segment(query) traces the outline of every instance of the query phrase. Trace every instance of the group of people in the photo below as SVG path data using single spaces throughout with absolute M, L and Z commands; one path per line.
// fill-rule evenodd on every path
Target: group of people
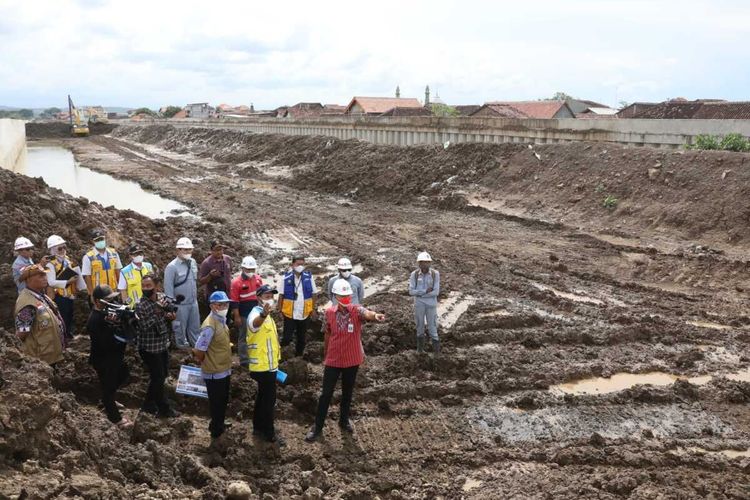
M 97 230 L 92 237 L 92 248 L 82 257 L 80 267 L 67 253 L 66 241 L 55 234 L 46 239 L 49 253 L 34 263 L 32 242 L 23 236 L 16 239 L 13 275 L 19 294 L 15 309 L 16 335 L 22 340 L 25 353 L 53 365 L 63 360 L 63 351 L 74 334 L 73 305 L 78 291 L 86 290 L 91 311 L 86 326 L 91 343 L 89 359 L 99 378 L 104 409 L 110 422 L 126 429 L 134 424 L 120 413 L 121 405 L 115 401 L 116 392 L 130 377 L 124 354 L 128 343 L 134 345 L 150 378 L 141 410 L 166 419 L 180 415 L 166 397 L 164 385 L 169 373 L 169 348 L 173 337 L 175 349 L 189 350 L 200 367 L 209 402 L 211 446 L 222 447 L 232 371 L 232 345 L 229 328 L 236 327 L 239 364 L 258 383 L 253 418 L 253 435 L 268 442 L 283 444 L 274 427 L 274 413 L 281 348 L 294 342 L 295 356 L 303 356 L 309 322 L 318 315 L 314 305 L 318 294 L 313 274 L 305 268 L 304 256 L 294 256 L 278 287 L 263 283 L 256 260 L 251 256 L 242 258 L 239 275 L 234 276 L 232 259 L 224 253 L 222 242 L 210 242 L 211 253 L 199 266 L 192 256 L 194 246 L 188 237 L 179 238 L 175 246 L 176 257 L 165 267 L 162 282 L 155 266 L 144 260 L 144 250 L 135 244 L 127 249 L 131 262 L 123 268 L 118 252 L 107 245 L 105 232 Z M 313 442 L 322 434 L 329 407 L 339 377 L 343 381 L 339 425 L 344 432 L 354 432 L 349 416 L 357 370 L 365 358 L 360 334 L 364 321 L 385 321 L 384 315 L 363 307 L 364 291 L 363 281 L 352 272 L 351 260 L 342 257 L 337 264 L 338 274 L 330 278 L 326 290 L 330 303 L 322 319 L 324 335 L 323 385 L 314 423 L 304 439 Z M 440 288 L 440 274 L 432 268 L 430 255 L 423 251 L 417 256 L 418 267 L 409 277 L 409 295 L 414 296 L 418 352 L 425 350 L 425 328 L 431 338 L 434 352 L 440 352 L 437 324 L 437 300 Z M 210 309 L 201 323 L 198 299 L 201 287 Z M 283 334 L 279 336 L 273 312 L 278 310 L 283 320 Z

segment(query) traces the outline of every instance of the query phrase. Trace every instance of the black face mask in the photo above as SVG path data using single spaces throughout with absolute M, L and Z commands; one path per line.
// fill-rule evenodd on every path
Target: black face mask
M 149 290 L 143 289 L 142 292 L 143 296 L 147 298 L 151 298 L 154 294 L 155 293 L 155 289 L 147 289 Z

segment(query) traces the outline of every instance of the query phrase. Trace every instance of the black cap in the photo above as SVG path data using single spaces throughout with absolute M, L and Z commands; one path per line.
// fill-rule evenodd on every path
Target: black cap
M 106 237 L 106 233 L 102 230 L 100 229 L 96 229 L 92 231 L 92 240 L 95 240 Z
M 111 299 L 117 296 L 117 292 L 113 292 L 111 288 L 107 285 L 97 285 L 93 292 L 93 298 L 96 300 Z
M 277 294 L 278 292 L 275 288 L 269 285 L 265 284 L 256 289 L 255 294 L 256 292 L 256 297 L 259 297 L 264 294 L 267 293 Z
M 219 246 L 221 246 L 223 249 L 224 245 L 218 240 L 214 240 L 210 242 L 210 249 L 212 250 Z
M 136 244 L 134 244 L 129 247 L 128 251 L 130 255 L 141 253 L 143 253 L 143 249 L 138 245 Z

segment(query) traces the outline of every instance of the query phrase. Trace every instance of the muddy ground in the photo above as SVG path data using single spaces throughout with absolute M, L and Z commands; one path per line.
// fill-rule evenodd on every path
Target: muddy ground
M 288 445 L 280 450 L 254 443 L 248 433 L 254 384 L 246 375 L 233 375 L 230 444 L 226 457 L 209 454 L 205 402 L 172 395 L 183 416 L 171 422 L 139 417 L 133 433 L 117 433 L 98 410 L 96 380 L 86 364 L 87 339 L 77 338 L 58 374 L 20 355 L 10 333 L 1 337 L 0 492 L 9 497 L 80 496 L 90 498 L 224 498 L 231 482 L 244 481 L 261 498 L 749 498 L 750 400 L 747 299 L 747 163 L 750 154 L 671 152 L 596 144 L 544 145 L 461 145 L 397 148 L 317 137 L 292 137 L 154 126 L 116 129 L 111 135 L 61 140 L 84 166 L 138 182 L 147 188 L 191 206 L 201 220 L 171 219 L 168 224 L 74 200 L 10 173 L 1 185 L 26 186 L 3 191 L 2 207 L 28 218 L 6 217 L 0 225 L 3 242 L 11 240 L 23 223 L 45 224 L 35 196 L 13 194 L 38 187 L 57 204 L 82 214 L 69 233 L 84 248 L 84 225 L 103 219 L 125 240 L 137 229 L 149 254 L 168 260 L 172 240 L 183 231 L 202 242 L 197 255 L 216 231 L 231 239 L 236 253 L 253 252 L 269 280 L 287 265 L 290 253 L 305 253 L 321 288 L 338 256 L 345 255 L 362 266 L 367 306 L 387 314 L 388 322 L 366 327 L 363 345 L 368 356 L 354 398 L 355 437 L 341 436 L 332 419 L 323 442 L 310 445 L 301 440 L 311 421 L 322 375 L 320 335 L 314 327 L 304 359 L 284 362 L 291 381 L 279 391 L 279 428 Z M 443 355 L 417 355 L 406 281 L 418 250 L 430 251 L 443 278 L 440 313 Z M 135 378 L 119 397 L 135 419 L 145 380 L 136 356 L 128 354 Z M 618 200 L 612 207 L 602 206 L 607 195 Z M 11 297 L 2 296 L 3 311 L 11 308 Z M 184 360 L 172 356 L 173 371 Z

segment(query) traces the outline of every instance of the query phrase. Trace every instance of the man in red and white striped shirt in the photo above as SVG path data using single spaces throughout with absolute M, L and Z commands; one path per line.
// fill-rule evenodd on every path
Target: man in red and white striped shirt
M 364 353 L 361 340 L 361 326 L 363 321 L 385 321 L 385 315 L 369 310 L 358 304 L 352 304 L 353 290 L 347 280 L 340 279 L 333 283 L 332 292 L 336 299 L 337 305 L 329 307 L 325 314 L 324 355 L 324 369 L 322 393 L 319 399 L 315 423 L 305 438 L 309 443 L 315 441 L 322 433 L 332 396 L 339 377 L 342 377 L 342 394 L 340 408 L 339 426 L 343 431 L 352 433 L 354 429 L 349 419 L 353 391 L 359 366 L 364 361 Z

